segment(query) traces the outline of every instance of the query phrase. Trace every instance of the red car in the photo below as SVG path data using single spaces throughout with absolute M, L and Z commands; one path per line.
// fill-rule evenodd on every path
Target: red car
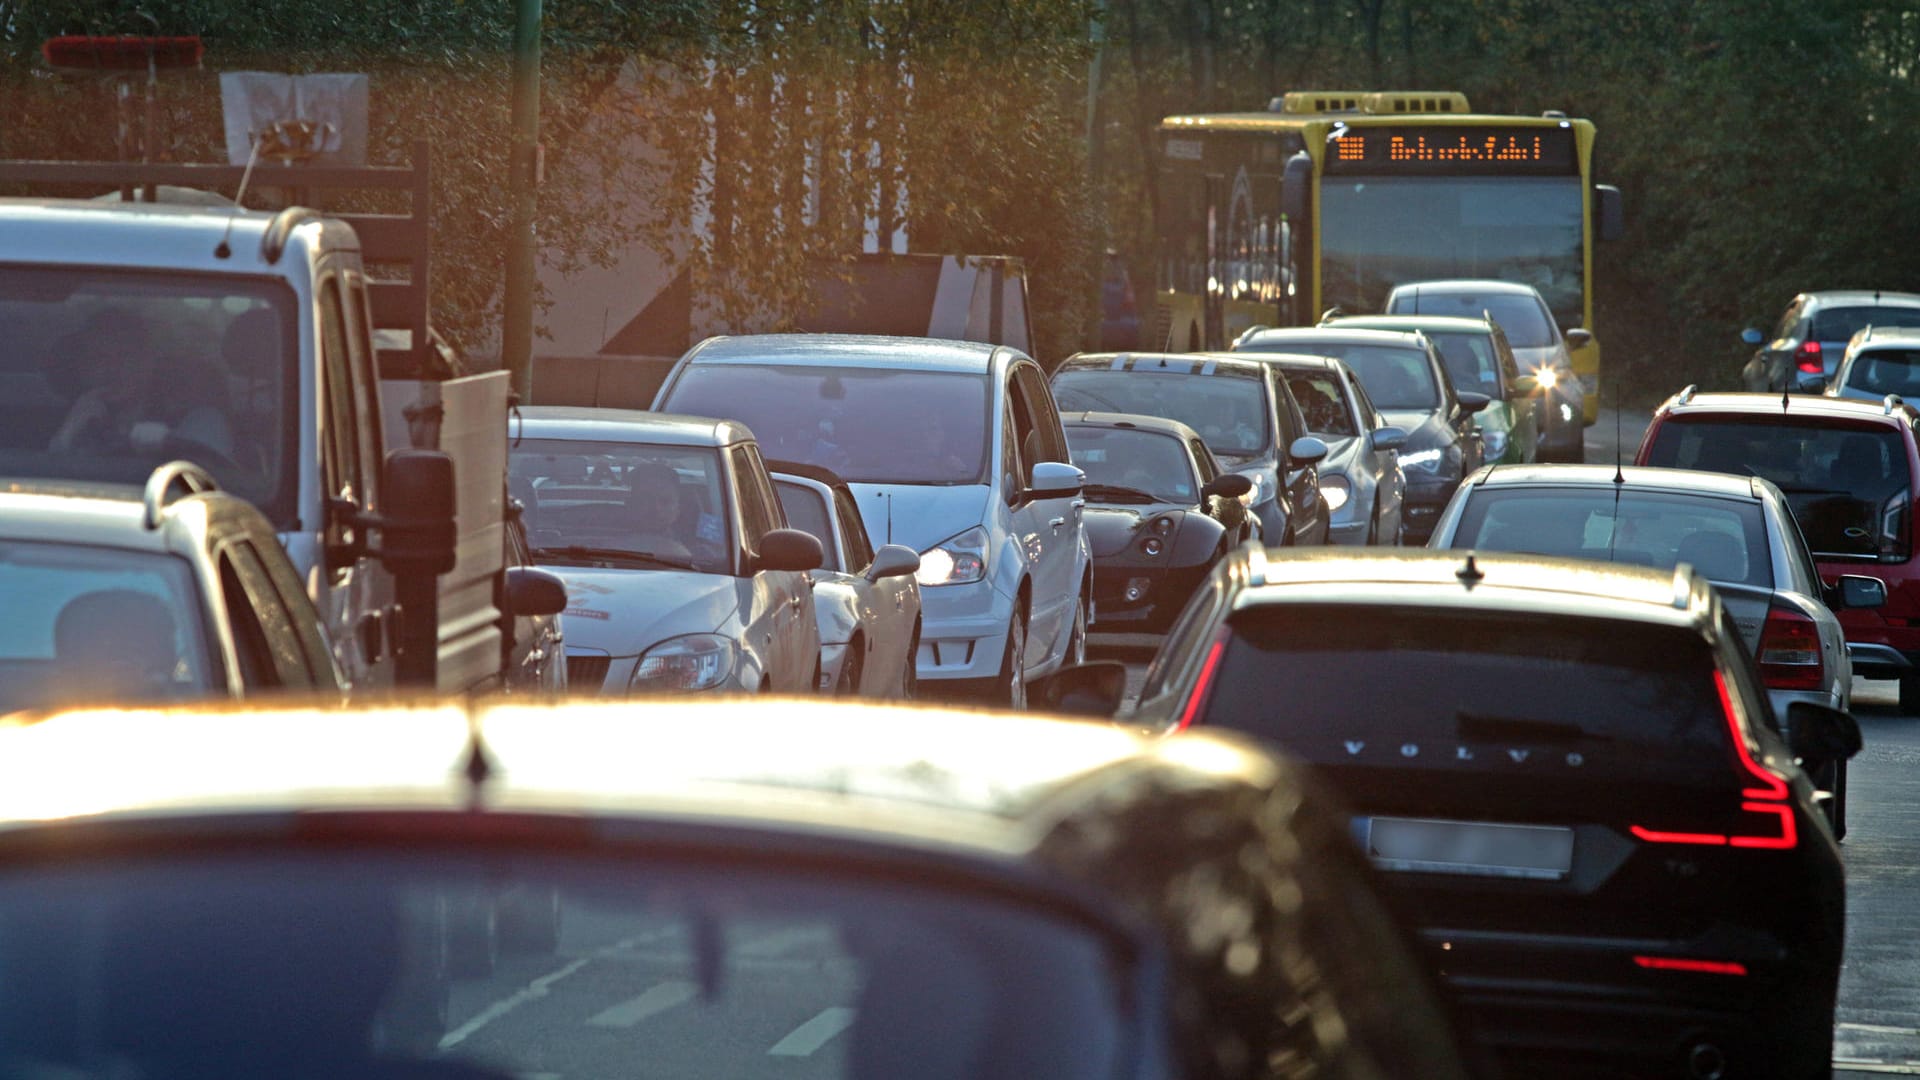
M 1901 708 L 1920 713 L 1920 560 L 1914 560 L 1912 515 L 1920 469 L 1916 433 L 1920 412 L 1894 395 L 1877 402 L 1767 393 L 1695 393 L 1691 387 L 1656 408 L 1635 460 L 1638 464 L 1749 474 L 1772 480 L 1786 494 L 1830 595 L 1841 574 L 1868 574 L 1886 583 L 1886 602 L 1878 609 L 1845 609 L 1828 596 L 1843 626 L 1856 676 L 1899 680 Z

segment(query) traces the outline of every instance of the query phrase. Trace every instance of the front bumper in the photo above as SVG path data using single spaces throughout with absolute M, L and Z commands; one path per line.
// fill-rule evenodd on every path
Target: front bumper
M 929 587 L 922 590 L 922 638 L 916 658 L 917 678 L 923 681 L 989 679 L 999 675 L 1009 626 L 1015 610 L 1015 599 L 997 591 L 989 581 L 968 584 Z
M 1405 543 L 1410 546 L 1422 545 L 1431 537 L 1440 514 L 1459 486 L 1460 480 L 1456 478 L 1436 481 L 1409 482 L 1403 503 L 1403 515 L 1405 530 Z
M 1094 621 L 1089 624 L 1089 630 L 1102 633 L 1141 634 L 1163 633 L 1183 608 L 1210 568 L 1207 563 L 1195 566 L 1147 568 L 1133 562 L 1124 563 L 1096 560 L 1093 578 Z

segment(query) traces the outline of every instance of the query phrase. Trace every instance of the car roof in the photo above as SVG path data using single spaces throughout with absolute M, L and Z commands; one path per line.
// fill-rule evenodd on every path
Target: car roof
M 870 335 L 794 333 L 711 337 L 694 346 L 684 357 L 685 364 L 742 364 L 811 365 L 881 369 L 904 368 L 982 374 L 990 372 L 997 354 L 1019 355 L 1017 350 L 986 343 L 928 338 Z
M 144 488 L 133 485 L 51 479 L 0 479 L 0 539 L 95 546 L 163 554 L 193 545 L 188 536 L 205 532 L 215 514 L 259 514 L 250 503 L 216 488 L 174 496 L 178 488 L 168 488 L 166 500 L 157 505 L 155 522 L 149 526 Z
M 1902 400 L 1890 407 L 1882 401 L 1827 397 L 1822 395 L 1738 392 L 1692 393 L 1684 391 L 1658 406 L 1656 413 L 1679 417 L 1698 414 L 1732 414 L 1772 417 L 1799 417 L 1884 423 L 1911 423 L 1920 419 L 1920 412 Z
M 1899 306 L 1904 307 L 1920 306 L 1920 294 L 1906 292 L 1867 290 L 1821 290 L 1800 294 L 1805 298 L 1821 305 Z
M 1270 604 L 1322 603 L 1501 611 L 1554 616 L 1583 616 L 1712 630 L 1714 597 L 1707 582 L 1684 563 L 1670 572 L 1623 564 L 1464 550 L 1308 548 L 1252 549 L 1245 552 L 1244 586 L 1234 600 L 1235 611 Z
M 829 469 L 813 464 L 769 458 L 763 461 L 770 474 L 791 476 L 819 483 L 836 490 L 851 493 L 844 480 L 836 473 Z
M 1590 487 L 1624 491 L 1645 491 L 1755 500 L 1762 499 L 1766 481 L 1759 478 L 1726 473 L 1648 466 L 1585 464 L 1557 464 L 1553 465 L 1503 465 L 1484 468 L 1468 482 L 1478 487 Z
M 1137 429 L 1165 434 L 1184 440 L 1200 440 L 1200 435 L 1189 426 L 1177 420 L 1140 414 L 1131 414 L 1088 411 L 1061 414 L 1063 426 Z
M 1332 328 L 1347 326 L 1358 329 L 1400 329 L 1439 332 L 1461 332 L 1491 334 L 1492 324 L 1486 319 L 1446 315 L 1396 314 L 1392 315 L 1363 315 L 1341 316 L 1322 325 Z
M 1263 343 L 1292 344 L 1317 341 L 1332 344 L 1368 344 L 1405 348 L 1425 348 L 1416 331 L 1396 331 L 1372 329 L 1341 329 L 1337 327 L 1317 327 L 1258 328 L 1247 333 L 1236 345 L 1236 351 L 1260 348 Z
M 348 227 L 302 210 L 295 213 L 240 210 L 229 206 L 134 201 L 0 197 L 0 233 L 8 237 L 4 261 L 81 266 L 111 266 L 131 269 L 186 268 L 218 274 L 271 273 L 277 260 L 266 257 L 263 243 L 284 217 L 288 247 L 303 243 L 302 232 L 325 231 L 334 234 L 331 247 L 357 247 Z M 224 241 L 227 257 L 214 254 Z M 111 241 L 102 238 L 102 229 L 111 229 Z
M 685 446 L 725 446 L 753 439 L 751 431 L 738 421 L 636 410 L 577 406 L 524 406 L 519 409 L 521 420 L 511 427 L 516 437 Z
M 1444 295 L 1449 294 L 1475 292 L 1509 295 L 1539 295 L 1537 289 L 1530 285 L 1496 279 L 1446 279 L 1432 281 L 1410 282 L 1396 286 L 1392 291 L 1396 293 L 1405 292 L 1414 293 L 1431 292 Z
M 1257 352 L 1240 353 L 1234 355 L 1246 357 L 1260 363 L 1284 368 L 1338 370 L 1346 366 L 1340 358 L 1304 353 L 1269 351 L 1262 350 Z
M 1116 725 L 970 710 L 822 699 L 662 699 L 638 709 L 628 702 L 422 702 L 331 709 L 291 702 L 90 710 L 40 717 L 19 714 L 0 724 L 0 842 L 58 820 L 114 826 L 164 823 L 179 836 L 189 819 L 259 819 L 270 815 L 453 813 L 469 816 L 476 841 L 485 842 L 477 815 L 552 817 L 603 825 L 621 822 L 679 824 L 765 835 L 810 836 L 907 850 L 964 852 L 990 859 L 1019 859 L 1031 853 L 1060 819 L 1097 800 L 1109 816 L 1148 794 L 1134 781 L 1153 774 L 1271 783 L 1277 762 L 1229 736 L 1174 746 Z
M 1130 352 L 1077 354 L 1062 362 L 1054 371 L 1055 376 L 1070 370 L 1111 370 L 1208 376 L 1223 375 L 1235 377 L 1260 378 L 1264 374 L 1259 361 L 1229 353 Z
M 1916 341 L 1920 341 L 1920 327 L 1883 326 L 1885 327 L 1869 326 L 1858 333 L 1853 344 L 1856 351 L 1861 352 L 1871 351 L 1880 346 L 1897 347 L 1911 347 Z

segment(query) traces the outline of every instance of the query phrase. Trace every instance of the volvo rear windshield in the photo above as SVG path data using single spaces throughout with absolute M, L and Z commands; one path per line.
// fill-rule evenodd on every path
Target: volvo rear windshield
M 1660 425 L 1646 458 L 1646 464 L 1759 476 L 1772 481 L 1785 492 L 1810 548 L 1817 554 L 1865 558 L 1906 557 L 1906 512 L 1911 481 L 1905 435 L 1894 427 L 1823 425 L 1732 416 L 1698 415 L 1669 418 Z
M 1714 688 L 1714 653 L 1700 632 L 1664 625 L 1502 611 L 1404 606 L 1285 604 L 1245 609 L 1232 619 L 1232 635 L 1206 709 L 1206 723 L 1247 731 L 1315 764 L 1336 765 L 1359 761 L 1389 768 L 1508 771 L 1580 754 L 1583 776 L 1616 775 L 1639 782 L 1726 773 L 1727 726 Z

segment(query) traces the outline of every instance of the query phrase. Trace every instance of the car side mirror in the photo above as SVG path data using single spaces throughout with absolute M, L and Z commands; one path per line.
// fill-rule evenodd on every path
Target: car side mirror
M 1762 344 L 1765 339 L 1763 333 L 1757 328 L 1749 327 L 1742 331 L 1741 339 L 1745 344 L 1756 346 Z
M 753 561 L 753 569 L 757 571 L 806 571 L 816 569 L 824 563 L 824 550 L 818 538 L 802 530 L 786 528 L 770 530 L 761 537 L 758 554 Z
M 1468 414 L 1473 414 L 1482 411 L 1490 404 L 1492 399 L 1487 395 L 1470 391 L 1459 391 L 1456 396 L 1463 411 Z
M 1856 755 L 1863 746 L 1863 738 L 1857 722 L 1849 713 L 1811 702 L 1793 702 L 1788 707 L 1786 717 L 1790 750 L 1805 762 L 1817 764 L 1844 761 Z
M 1329 449 L 1325 442 L 1313 436 L 1302 436 L 1294 441 L 1289 447 L 1288 454 L 1291 465 L 1302 467 L 1318 463 L 1328 455 Z
M 1536 376 L 1529 374 L 1524 374 L 1516 377 L 1510 381 L 1509 386 L 1513 397 L 1525 397 L 1535 395 L 1540 389 L 1539 381 Z
M 1886 585 L 1880 578 L 1864 575 L 1841 575 L 1833 595 L 1837 602 L 1835 606 L 1841 609 L 1871 609 L 1883 606 L 1887 598 Z
M 1067 666 L 1028 684 L 1029 705 L 1037 710 L 1065 715 L 1110 718 L 1117 714 L 1125 698 L 1127 667 L 1122 661 L 1102 660 Z
M 1408 435 L 1405 430 L 1394 426 L 1388 426 L 1374 430 L 1369 437 L 1374 450 L 1382 452 L 1400 451 L 1404 448 Z
M 1569 350 L 1576 350 L 1586 348 L 1594 341 L 1594 336 L 1589 330 L 1582 328 L 1574 328 L 1566 331 L 1564 335 L 1565 344 Z
M 455 467 L 451 456 L 439 450 L 401 449 L 390 452 L 382 465 L 383 501 L 387 507 L 398 508 L 375 515 L 364 515 L 364 520 L 380 529 L 379 556 L 385 569 L 396 577 L 418 575 L 437 576 L 453 570 L 457 554 L 457 531 L 455 519 Z
M 1072 496 L 1080 493 L 1085 483 L 1085 473 L 1074 465 L 1057 462 L 1040 462 L 1033 465 L 1031 482 L 1028 487 L 1031 497 L 1039 499 Z
M 881 546 L 875 553 L 874 558 L 864 575 L 869 582 L 876 582 L 885 578 L 915 574 L 920 567 L 920 555 L 911 548 L 895 544 Z
M 533 567 L 509 567 L 506 572 L 504 608 L 507 614 L 514 616 L 547 616 L 559 614 L 565 609 L 568 601 L 567 587 L 563 580 L 552 572 Z
M 1253 482 L 1250 477 L 1237 473 L 1226 473 L 1215 477 L 1203 487 L 1201 493 L 1203 500 L 1210 497 L 1218 497 L 1228 499 L 1237 499 L 1253 490 Z

